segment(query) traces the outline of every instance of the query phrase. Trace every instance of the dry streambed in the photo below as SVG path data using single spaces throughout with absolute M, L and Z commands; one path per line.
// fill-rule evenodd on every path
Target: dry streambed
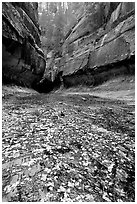
M 2 145 L 3 151 L 2 160 L 3 201 L 22 201 L 26 202 L 37 201 L 92 201 L 98 202 L 107 201 L 135 201 L 135 157 L 135 124 L 134 105 L 123 101 L 97 97 L 89 95 L 70 95 L 52 94 L 48 95 L 23 92 L 25 93 L 18 92 L 10 95 L 5 92 L 3 95 L 2 140 Z

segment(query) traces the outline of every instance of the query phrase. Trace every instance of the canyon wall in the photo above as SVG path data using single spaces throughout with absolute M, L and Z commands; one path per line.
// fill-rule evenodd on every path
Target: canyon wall
M 13 83 L 33 88 L 41 92 L 49 92 L 55 87 L 59 86 L 62 84 L 66 87 L 79 85 L 86 85 L 91 86 L 99 84 L 107 80 L 111 77 L 124 73 L 134 73 L 135 67 L 135 2 L 116 2 L 98 3 L 95 12 L 85 12 L 82 4 L 82 10 L 78 11 L 78 15 L 77 23 L 74 24 L 65 36 L 62 46 L 62 52 L 60 56 L 54 56 L 52 52 L 48 53 L 45 60 L 43 52 L 40 48 L 41 47 L 40 38 L 40 31 L 38 23 L 38 3 L 20 2 L 15 2 L 11 3 L 2 3 L 2 71 L 3 83 Z
M 40 48 L 41 45 L 40 40 L 40 31 L 38 23 L 38 3 L 19 2 L 5 3 L 3 1 L 2 6 L 2 77 L 3 83 L 13 83 L 24 86 L 31 87 L 36 83 L 39 82 L 44 72 L 46 63 L 44 57 L 43 51 Z
M 82 84 L 91 85 L 96 85 L 102 82 L 107 80 L 111 77 L 124 73 L 134 73 L 135 66 L 135 4 L 132 2 L 124 2 L 118 3 L 111 2 L 113 3 L 106 3 L 106 7 L 102 4 L 100 4 L 100 9 L 93 14 L 86 15 L 85 13 L 81 14 L 77 24 L 71 30 L 67 36 L 64 42 L 63 47 L 62 57 L 54 59 L 50 65 L 45 71 L 44 78 L 49 78 L 53 83 L 61 74 L 64 85 L 67 87 Z M 102 11 L 102 17 L 100 14 L 100 10 Z

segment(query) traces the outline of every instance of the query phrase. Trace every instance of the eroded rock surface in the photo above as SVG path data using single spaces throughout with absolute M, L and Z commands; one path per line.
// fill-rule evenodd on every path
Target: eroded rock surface
M 50 72 L 52 77 L 53 75 L 55 79 L 59 72 L 62 73 L 63 81 L 65 86 L 67 87 L 79 84 L 95 85 L 110 78 L 112 76 L 117 75 L 123 73 L 134 73 L 135 55 L 135 12 L 134 3 L 126 2 L 120 3 L 107 3 L 105 8 L 102 3 L 100 4 L 105 20 L 99 20 L 99 10 L 97 9 L 96 13 L 87 15 L 83 12 L 83 13 L 78 20 L 78 22 L 73 28 L 65 40 L 63 46 L 63 51 L 62 56 L 57 66 L 59 71 L 55 72 L 55 65 L 53 65 Z M 102 22 L 99 24 L 96 22 Z
M 44 72 L 45 68 L 45 62 L 44 55 L 40 47 L 40 32 L 38 24 L 38 16 L 37 7 L 38 7 L 37 3 L 31 3 L 16 2 L 12 3 L 3 3 L 2 6 L 2 52 L 3 60 L 2 58 L 3 79 L 3 83 L 8 81 L 13 82 L 30 87 L 32 85 L 40 80 Z

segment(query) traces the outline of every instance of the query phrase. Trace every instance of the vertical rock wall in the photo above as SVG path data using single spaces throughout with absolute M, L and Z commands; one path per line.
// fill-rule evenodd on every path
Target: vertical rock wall
M 109 19 L 106 15 L 107 22 L 95 30 L 93 30 L 96 26 L 91 26 L 89 33 L 91 34 L 87 35 L 82 35 L 85 28 L 85 34 L 86 34 L 87 30 L 87 25 L 88 17 L 84 16 L 76 27 L 71 33 L 64 44 L 64 54 L 65 62 L 61 68 L 60 68 L 63 73 L 64 82 L 67 86 L 71 86 L 84 83 L 89 85 L 98 84 L 102 81 L 106 81 L 109 76 L 114 75 L 118 73 L 123 73 L 127 71 L 133 71 L 134 67 L 135 45 L 135 8 L 133 2 L 124 2 L 116 5 L 116 7 L 113 11 L 109 10 L 108 10 Z M 68 45 L 73 45 L 73 53 L 71 53 L 71 57 L 68 53 L 67 49 Z M 110 16 L 109 12 L 110 11 L 112 12 Z
M 40 32 L 38 22 L 38 4 L 33 2 L 34 3 L 24 2 L 15 2 L 11 3 L 2 3 L 2 69 L 3 83 L 9 82 L 27 86 L 30 87 L 32 86 L 40 80 L 44 72 L 46 63 L 44 58 L 44 54 L 40 48 Z
M 63 47 L 63 51 L 62 56 L 57 66 L 56 65 L 56 58 L 54 63 L 52 63 L 52 67 L 50 70 L 50 76 L 54 76 L 54 80 L 59 73 L 62 73 L 63 81 L 65 86 L 74 86 L 78 84 L 82 84 L 93 85 L 98 84 L 106 80 L 110 77 L 121 73 L 130 72 L 134 72 L 135 64 L 134 58 L 135 56 L 135 6 L 134 2 L 110 2 L 103 4 L 102 2 L 100 5 L 102 13 L 101 15 L 102 21 L 100 18 L 100 13 L 98 8 L 95 13 L 90 15 L 83 14 L 76 25 L 71 29 L 64 42 Z M 49 76 L 49 70 L 45 71 L 45 75 Z M 57 70 L 55 73 L 55 69 Z M 52 77 L 50 80 L 52 81 Z

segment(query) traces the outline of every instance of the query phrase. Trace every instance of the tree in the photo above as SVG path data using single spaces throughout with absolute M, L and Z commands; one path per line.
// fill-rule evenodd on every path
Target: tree
M 68 2 L 47 2 L 45 3 L 40 3 L 39 8 L 39 22 L 41 27 L 42 33 L 41 41 L 44 48 L 45 49 L 47 49 L 48 53 L 50 50 L 54 50 L 55 54 L 60 56 L 62 51 L 62 44 L 64 41 L 65 36 L 66 34 L 74 24 L 75 23 L 77 22 L 76 13 L 75 11 L 77 11 L 81 4 L 82 3 L 73 2 L 75 3 L 71 2 L 67 3 Z
M 92 31 L 96 31 L 101 26 L 106 24 L 110 18 L 112 13 L 115 9 L 119 3 L 120 2 L 43 2 L 39 4 L 39 22 L 41 27 L 42 33 L 42 38 L 41 36 L 43 48 L 47 50 L 47 52 L 54 50 L 55 55 L 60 56 L 62 51 L 62 45 L 64 41 L 70 34 L 75 26 L 80 20 L 83 16 L 87 18 L 85 22 L 87 22 L 89 29 L 89 33 L 90 31 L 90 27 Z

